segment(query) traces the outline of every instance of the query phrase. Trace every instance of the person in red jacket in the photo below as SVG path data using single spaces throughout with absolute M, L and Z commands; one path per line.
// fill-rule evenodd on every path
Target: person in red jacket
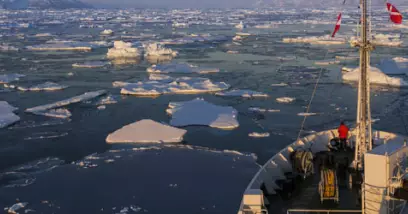
M 340 142 L 340 148 L 346 149 L 348 134 L 349 128 L 345 125 L 343 121 L 340 124 L 339 129 L 338 127 L 338 131 Z

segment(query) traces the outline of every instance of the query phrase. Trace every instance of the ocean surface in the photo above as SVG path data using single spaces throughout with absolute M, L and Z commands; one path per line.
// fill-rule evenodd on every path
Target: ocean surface
M 69 86 L 64 90 L 49 92 L 26 92 L 0 87 L 0 99 L 20 108 L 15 112 L 22 120 L 6 128 L 0 129 L 0 208 L 8 208 L 19 201 L 29 204 L 19 212 L 52 213 L 127 213 L 138 212 L 161 213 L 235 213 L 239 206 L 243 191 L 261 165 L 276 153 L 297 138 L 304 117 L 296 114 L 305 112 L 320 72 L 322 75 L 309 111 L 317 114 L 307 117 L 301 136 L 311 133 L 334 128 L 343 120 L 352 127 L 355 120 L 357 91 L 355 84 L 343 83 L 341 79 L 341 67 L 357 67 L 359 60 L 342 60 L 337 64 L 316 66 L 315 61 L 333 59 L 337 56 L 357 56 L 358 50 L 350 47 L 348 43 L 340 45 L 316 45 L 301 43 L 283 43 L 282 38 L 329 35 L 334 25 L 317 23 L 324 20 L 335 22 L 336 10 L 320 13 L 304 11 L 256 11 L 252 13 L 239 11 L 209 11 L 181 16 L 169 11 L 43 11 L 5 12 L 5 24 L 0 31 L 2 42 L 20 48 L 20 51 L 0 52 L 0 74 L 17 73 L 27 75 L 12 84 L 22 86 L 30 86 L 50 81 Z M 153 98 L 120 95 L 120 89 L 112 86 L 113 81 L 142 81 L 148 78 L 147 68 L 154 62 L 143 59 L 133 62 L 108 65 L 102 68 L 73 68 L 71 64 L 89 61 L 106 61 L 107 47 L 98 47 L 89 52 L 73 51 L 29 51 L 24 46 L 43 44 L 54 39 L 86 42 L 123 40 L 132 42 L 159 41 L 181 37 L 189 34 L 207 34 L 222 36 L 221 42 L 212 40 L 166 46 L 180 53 L 171 62 L 185 62 L 204 67 L 220 68 L 220 72 L 208 74 L 168 74 L 172 76 L 205 77 L 217 82 L 222 81 L 230 84 L 232 89 L 249 89 L 269 94 L 268 98 L 219 97 L 212 93 L 189 95 L 163 95 Z M 170 101 L 190 101 L 198 96 L 217 105 L 234 107 L 238 112 L 239 127 L 233 130 L 222 130 L 204 126 L 182 127 L 188 130 L 182 143 L 176 146 L 107 145 L 105 141 L 108 134 L 126 125 L 142 119 L 150 119 L 169 124 L 170 118 L 165 111 Z M 378 85 L 372 89 L 371 104 L 374 128 L 407 135 L 406 121 L 408 90 Z M 67 106 L 73 115 L 68 119 L 60 119 L 24 113 L 24 109 L 61 100 L 87 92 L 103 89 L 119 101 L 100 111 L 93 101 Z M 372 56 L 371 65 L 379 64 L 383 58 L 407 57 L 407 28 L 391 29 L 382 33 L 399 34 L 404 44 L 400 47 L 377 47 Z M 233 27 L 241 20 L 249 26 L 241 31 L 251 33 L 242 41 L 233 43 L 232 39 L 239 30 Z M 352 36 L 356 21 L 352 17 L 345 20 L 339 35 Z M 192 16 L 195 23 L 186 28 L 172 28 L 170 20 L 186 21 Z M 274 28 L 262 29 L 252 27 L 261 22 L 277 22 Z M 255 113 L 248 111 L 250 107 L 281 110 L 279 112 Z M 268 132 L 271 136 L 264 138 L 252 138 L 247 135 L 252 132 Z M 277 103 L 279 97 L 296 97 L 293 103 Z M 103 29 L 112 29 L 116 34 L 109 36 L 99 35 Z M 377 22 L 372 28 L 387 26 L 386 17 Z M 16 23 L 32 23 L 30 27 L 15 27 Z M 84 28 L 79 25 L 102 25 L 102 27 Z M 299 20 L 315 20 L 313 24 L 303 23 Z M 40 33 L 50 33 L 44 37 L 34 36 Z M 279 83 L 286 83 L 286 86 L 272 86 Z M 215 18 L 222 24 L 214 25 Z M 232 50 L 238 54 L 225 53 Z

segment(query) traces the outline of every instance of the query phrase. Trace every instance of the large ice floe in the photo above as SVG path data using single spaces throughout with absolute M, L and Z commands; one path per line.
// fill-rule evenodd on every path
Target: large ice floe
M 209 79 L 205 78 L 193 77 L 181 77 L 177 78 L 167 78 L 160 80 L 152 80 L 141 82 L 132 83 L 120 82 L 115 82 L 112 84 L 116 87 L 122 87 L 120 94 L 143 96 L 156 96 L 164 94 L 196 94 L 201 93 L 216 92 L 228 89 L 230 87 L 227 83 L 221 82 L 213 82 Z
M 165 111 L 172 116 L 170 123 L 171 125 L 179 127 L 194 125 L 200 125 L 209 126 L 214 128 L 225 129 L 232 129 L 236 128 L 240 125 L 237 120 L 237 111 L 233 107 L 227 106 L 218 106 L 210 103 L 201 98 L 197 98 L 190 101 L 180 102 L 169 102 L 169 108 Z
M 128 43 L 121 41 L 114 41 L 114 47 L 109 49 L 107 53 L 107 58 L 113 59 L 114 58 L 137 58 L 141 56 L 141 51 L 136 47 L 134 47 L 132 43 Z
M 404 61 L 399 58 L 395 58 L 391 59 L 386 59 L 382 60 L 379 66 L 379 69 L 386 74 L 396 74 L 394 75 L 403 74 L 407 74 L 408 72 L 408 61 Z
M 379 69 L 375 67 L 370 67 L 369 70 L 368 74 L 371 85 L 372 84 L 373 84 L 396 87 L 407 87 L 408 83 L 404 80 L 402 78 L 396 77 L 391 77 L 387 75 Z M 343 73 L 342 76 L 343 81 L 350 82 L 358 82 L 360 77 L 360 70 L 361 69 L 357 68 L 349 72 Z
M 398 34 L 375 34 L 372 39 L 371 42 L 373 45 L 378 46 L 384 46 L 397 47 L 402 45 L 403 43 L 403 41 L 399 38 L 402 37 Z M 357 46 L 360 42 L 359 38 L 355 37 L 351 37 L 349 43 L 350 41 L 350 45 L 353 47 Z
M 11 51 L 19 51 L 19 48 L 6 44 L 0 44 L 0 52 Z
M 4 75 L 0 75 L 0 84 L 10 83 L 14 81 L 18 81 L 20 78 L 25 76 L 26 75 L 18 74 L 2 74 Z
M 47 44 L 42 44 L 30 46 L 27 46 L 26 49 L 34 51 L 90 51 L 97 46 L 86 42 L 66 41 L 56 41 L 53 40 L 46 43 Z
M 0 128 L 3 128 L 15 123 L 16 122 L 20 120 L 20 117 L 14 114 L 13 112 L 17 110 L 18 109 L 14 107 L 9 104 L 8 102 L 4 101 L 0 101 Z
M 197 66 L 185 63 L 168 63 L 170 64 L 166 64 L 152 65 L 151 67 L 147 68 L 147 72 L 152 73 L 202 73 L 200 74 L 209 73 L 215 73 L 220 71 L 219 69 L 215 68 L 201 68 Z
M 19 86 L 14 87 L 18 90 L 23 91 L 52 91 L 61 90 L 66 88 L 69 86 L 62 85 L 52 82 L 46 82 L 41 84 L 29 87 Z
M 55 102 L 50 104 L 38 106 L 31 108 L 26 109 L 25 111 L 31 113 L 38 115 L 42 115 L 47 116 L 62 118 L 67 118 L 71 116 L 71 114 L 68 110 L 64 109 L 57 109 L 71 104 L 73 104 L 90 100 L 100 96 L 106 94 L 106 90 L 98 90 L 100 91 L 87 92 L 81 95 L 80 95 L 60 101 Z
M 77 68 L 98 68 L 103 67 L 110 64 L 109 62 L 97 61 L 87 61 L 89 62 L 77 63 L 72 64 L 72 67 Z
M 149 119 L 145 119 L 136 122 L 125 126 L 108 135 L 106 139 L 106 143 L 177 143 L 182 141 L 184 135 L 187 131 L 159 123 Z
M 178 52 L 173 50 L 169 48 L 166 48 L 162 45 L 158 43 L 152 43 L 144 45 L 145 51 L 145 56 L 161 56 L 168 55 L 174 57 L 178 55 Z
M 286 43 L 307 43 L 311 44 L 330 45 L 336 45 L 345 44 L 346 42 L 347 41 L 343 38 L 333 38 L 329 36 L 319 36 L 321 37 L 315 36 L 308 36 L 310 37 L 306 37 L 288 38 L 283 38 L 283 42 Z
M 239 97 L 251 98 L 262 97 L 268 97 L 269 95 L 264 93 L 250 90 L 230 90 L 232 91 L 221 92 L 217 92 L 216 95 L 221 96 L 230 97 L 228 96 L 234 97 L 238 96 Z

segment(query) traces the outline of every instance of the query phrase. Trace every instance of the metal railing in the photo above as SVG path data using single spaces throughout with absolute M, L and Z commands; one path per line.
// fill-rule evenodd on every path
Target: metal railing
M 328 214 L 333 213 L 362 213 L 362 211 L 360 210 L 338 210 L 320 209 L 288 209 L 287 212 L 287 214 L 296 213 L 324 213 Z

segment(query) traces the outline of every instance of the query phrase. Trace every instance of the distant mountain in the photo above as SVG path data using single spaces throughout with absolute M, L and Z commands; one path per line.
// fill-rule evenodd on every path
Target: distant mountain
M 49 9 L 58 9 L 79 8 L 91 8 L 91 6 L 78 0 L 0 0 L 0 8 L 9 9 L 23 9 L 30 8 Z

